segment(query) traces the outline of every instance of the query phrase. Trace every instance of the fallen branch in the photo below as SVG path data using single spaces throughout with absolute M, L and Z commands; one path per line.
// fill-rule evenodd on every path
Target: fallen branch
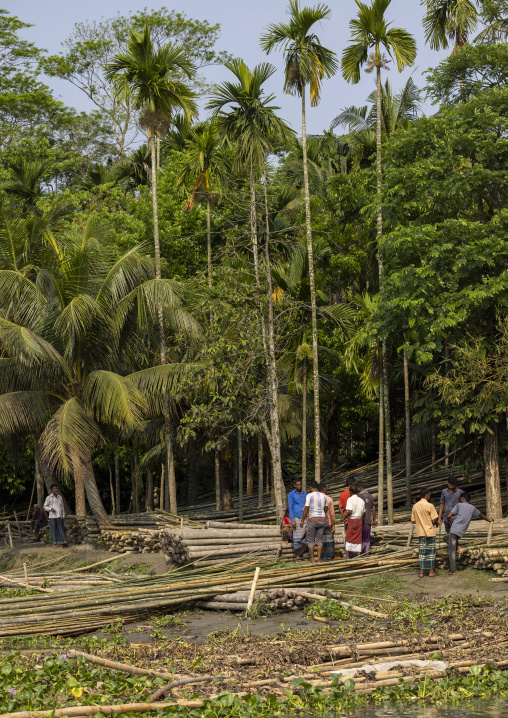
M 195 684 L 197 683 L 210 682 L 217 678 L 220 679 L 225 679 L 230 677 L 228 676 L 215 676 L 210 675 L 206 676 L 191 677 L 179 680 L 173 681 L 161 687 L 149 697 L 150 702 L 156 701 L 167 694 L 172 689 L 179 686 Z
M 151 675 L 161 678 L 175 680 L 175 674 L 149 669 L 142 668 L 122 663 L 109 660 L 108 659 L 72 649 L 67 652 L 67 656 L 72 657 L 83 657 L 88 662 L 106 667 L 115 670 L 136 675 Z

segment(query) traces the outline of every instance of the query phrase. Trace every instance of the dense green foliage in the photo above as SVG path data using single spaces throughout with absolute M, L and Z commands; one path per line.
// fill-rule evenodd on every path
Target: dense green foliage
M 267 459 L 280 443 L 283 472 L 296 475 L 315 449 L 314 418 L 320 430 L 321 461 L 325 468 L 377 458 L 380 351 L 384 350 L 394 455 L 426 456 L 437 444 L 458 450 L 467 441 L 469 462 L 485 463 L 484 444 L 500 436 L 489 461 L 506 451 L 505 351 L 507 314 L 508 60 L 506 44 L 466 42 L 481 17 L 502 40 L 504 3 L 486 1 L 462 18 L 453 2 L 443 4 L 444 15 L 429 1 L 425 29 L 435 47 L 453 40 L 454 53 L 428 72 L 426 92 L 436 105 L 435 115 L 421 116 L 421 94 L 411 81 L 399 88 L 385 82 L 363 107 L 331 108 L 332 129 L 304 142 L 294 135 L 265 85 L 275 68 L 262 62 L 253 69 L 216 48 L 219 26 L 166 11 L 146 11 L 76 27 L 61 55 L 50 57 L 19 35 L 28 25 L 4 11 L 0 15 L 0 416 L 0 506 L 29 500 L 36 458 L 47 480 L 58 475 L 72 504 L 84 511 L 84 490 L 93 513 L 151 507 L 163 464 L 180 502 L 213 494 L 217 465 L 225 502 L 235 480 L 238 426 L 242 431 L 247 489 L 251 493 L 260 435 Z M 260 40 L 265 51 L 284 50 L 285 90 L 331 105 L 325 80 L 339 68 L 335 58 L 344 48 L 323 48 L 311 29 L 316 17 L 327 19 L 328 7 L 304 8 L 292 1 L 290 24 L 269 24 Z M 341 69 L 349 80 L 361 81 L 360 66 L 382 69 L 392 61 L 399 69 L 413 61 L 415 48 L 410 32 L 390 25 L 390 2 L 379 0 L 371 6 L 361 4 Z M 81 114 L 63 104 L 42 81 L 43 73 L 68 80 L 88 94 L 95 108 Z M 405 447 L 402 350 L 409 360 L 412 444 Z M 225 61 L 229 79 L 210 89 L 204 67 Z M 319 358 L 319 402 L 314 401 L 314 347 Z M 382 184 L 376 170 L 376 141 L 382 156 Z M 197 100 L 208 109 L 197 119 Z M 381 291 L 378 261 L 384 262 Z

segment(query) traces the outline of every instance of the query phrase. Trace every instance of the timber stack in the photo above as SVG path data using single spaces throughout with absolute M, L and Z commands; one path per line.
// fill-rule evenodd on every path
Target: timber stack
M 103 529 L 101 532 L 101 544 L 111 552 L 129 553 L 148 553 L 161 552 L 162 548 L 162 530 L 154 529 L 139 528 L 134 530 L 117 530 L 113 529 L 109 530 Z
M 269 556 L 275 561 L 281 558 L 287 559 L 292 557 L 291 545 L 281 542 L 280 532 L 277 526 L 208 521 L 203 529 L 172 528 L 167 526 L 164 530 L 162 541 L 162 548 L 168 560 L 180 565 L 192 563 L 197 567 L 203 567 L 223 563 L 229 559 L 235 559 L 254 552 L 261 554 L 265 558 Z

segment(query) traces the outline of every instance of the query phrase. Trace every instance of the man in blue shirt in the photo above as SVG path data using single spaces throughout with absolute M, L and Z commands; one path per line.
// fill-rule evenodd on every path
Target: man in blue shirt
M 493 519 L 486 516 L 470 503 L 470 494 L 467 492 L 461 492 L 460 500 L 447 515 L 447 522 L 450 526 L 449 535 L 444 538 L 448 540 L 449 563 L 450 565 L 449 575 L 456 575 L 456 559 L 458 543 L 459 538 L 464 536 L 472 519 L 479 518 L 492 523 Z
M 458 482 L 456 478 L 450 477 L 448 481 L 448 488 L 444 489 L 441 494 L 438 521 L 438 526 L 442 525 L 444 515 L 446 533 L 449 534 L 450 530 L 450 523 L 445 519 L 459 502 L 460 498 L 463 493 L 462 489 L 458 488 Z
M 302 490 L 302 483 L 301 479 L 295 479 L 294 484 L 294 490 L 288 494 L 288 506 L 289 516 L 293 529 L 293 547 L 295 557 L 301 557 L 305 552 L 307 548 L 306 541 L 307 523 L 306 519 L 303 523 L 303 527 L 301 525 L 307 494 L 307 492 Z

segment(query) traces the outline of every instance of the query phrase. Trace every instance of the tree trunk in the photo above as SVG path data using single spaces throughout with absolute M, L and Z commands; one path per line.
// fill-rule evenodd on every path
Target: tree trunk
M 255 179 L 252 158 L 251 155 L 250 164 L 250 213 L 251 237 L 253 256 L 256 285 L 259 289 L 260 287 L 258 253 L 256 207 Z
M 221 457 L 220 466 L 220 475 L 221 491 L 223 510 L 229 510 L 233 509 L 233 504 L 231 490 L 231 479 L 230 475 L 231 465 L 231 461 L 225 457 Z
M 383 369 L 383 360 L 381 355 L 380 377 L 379 396 L 379 435 L 378 468 L 378 523 L 381 527 L 384 522 L 384 392 Z
M 188 466 L 188 500 L 191 505 L 197 502 L 197 488 L 196 475 L 197 469 L 195 441 L 190 440 L 188 446 L 189 453 Z
M 406 348 L 403 351 L 404 375 L 405 405 L 405 443 L 406 447 L 405 451 L 406 475 L 406 503 L 409 508 L 411 504 L 411 425 L 410 400 L 409 369 Z
M 306 491 L 307 463 L 307 359 L 304 357 L 302 369 L 303 373 L 302 380 L 303 381 L 302 388 L 302 470 L 301 474 L 302 478 L 302 489 Z
M 116 515 L 115 496 L 113 482 L 113 476 L 110 462 L 108 461 L 109 484 L 110 488 L 111 510 L 111 515 Z
M 486 431 L 484 435 L 484 457 L 485 473 L 486 495 L 486 514 L 489 518 L 498 519 L 502 519 L 502 504 L 499 465 L 498 438 L 498 424 L 492 421 L 489 427 L 490 431 Z
M 311 300 L 312 334 L 313 366 L 314 415 L 314 437 L 315 451 L 314 455 L 315 471 L 315 481 L 320 482 L 321 469 L 320 462 L 320 410 L 319 387 L 318 345 L 317 326 L 317 312 L 313 254 L 309 184 L 308 175 L 307 148 L 306 128 L 305 85 L 302 89 L 302 143 L 306 224 L 306 232 L 309 272 L 309 281 Z
M 85 518 L 86 514 L 86 504 L 85 493 L 84 478 L 82 473 L 81 462 L 78 455 L 74 461 L 73 459 L 73 473 L 75 492 L 75 515 L 79 518 Z
M 238 510 L 239 522 L 243 522 L 243 452 L 242 431 L 240 426 L 237 430 L 238 444 L 238 452 L 237 456 L 238 466 Z
M 387 358 L 386 343 L 383 341 L 383 381 L 384 385 L 383 389 L 384 407 L 385 448 L 386 458 L 386 485 L 387 507 L 387 519 L 389 525 L 393 524 L 393 482 L 392 459 L 391 434 L 390 408 L 389 399 L 388 376 L 388 363 Z
M 277 520 L 281 522 L 285 512 L 286 500 L 286 494 L 282 476 L 278 397 L 278 386 L 276 366 L 273 297 L 273 291 L 270 256 L 270 235 L 266 170 L 265 166 L 264 190 L 266 229 L 265 248 L 265 257 L 267 281 L 268 316 L 269 375 L 269 388 L 271 424 L 273 475 L 272 487 L 274 492 L 274 497 L 276 508 Z
M 120 503 L 120 461 L 118 452 L 115 452 L 114 462 L 115 472 L 115 487 L 116 499 L 115 503 L 117 516 L 121 512 Z
M 108 516 L 105 510 L 97 487 L 92 462 L 92 455 L 85 457 L 81 456 L 81 469 L 88 502 L 94 517 L 100 527 L 102 528 L 111 526 Z
M 247 455 L 247 460 L 246 483 L 246 494 L 249 496 L 253 495 L 254 491 L 254 472 L 253 468 L 254 466 L 254 462 L 253 451 L 249 448 Z
M 259 429 L 258 434 L 258 508 L 262 508 L 263 504 L 263 464 L 264 460 L 263 451 L 263 435 L 261 429 Z
M 209 192 L 207 196 L 206 213 L 207 211 L 207 255 L 208 277 L 208 285 L 211 289 L 212 285 L 212 264 L 211 241 L 211 202 Z
M 154 511 L 154 478 L 153 473 L 151 469 L 147 469 L 146 491 L 145 500 L 145 507 L 146 511 Z
M 216 506 L 216 510 L 218 511 L 222 510 L 221 488 L 220 475 L 220 456 L 219 451 L 215 450 L 214 454 L 215 474 L 215 488 Z
M 137 473 L 138 459 L 137 455 L 133 455 L 131 462 L 131 478 L 133 498 L 133 509 L 134 513 L 139 513 L 140 509 L 140 504 L 139 500 L 140 496 L 139 485 L 139 478 Z
M 157 280 L 161 278 L 161 268 L 160 245 L 159 233 L 158 210 L 157 183 L 157 167 L 155 141 L 155 134 L 152 130 L 150 134 L 150 141 L 152 170 L 151 174 L 152 194 L 153 223 L 154 237 L 155 271 Z
M 163 510 L 165 509 L 165 496 L 166 490 L 165 486 L 166 484 L 165 475 L 166 467 L 164 462 L 161 467 L 160 487 L 159 504 L 160 509 Z
M 44 491 L 44 484 L 42 475 L 39 467 L 39 463 L 36 454 L 35 459 L 35 476 L 36 482 L 37 500 L 37 504 L 41 509 L 45 501 Z

